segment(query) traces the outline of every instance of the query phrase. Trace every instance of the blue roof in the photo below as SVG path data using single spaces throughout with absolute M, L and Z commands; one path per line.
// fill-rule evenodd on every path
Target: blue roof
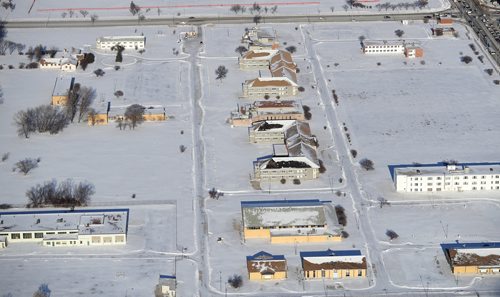
M 318 199 L 310 199 L 306 200 L 274 200 L 252 201 L 241 201 L 241 208 L 256 207 L 283 207 L 290 206 L 288 207 L 296 206 L 294 207 L 301 206 L 319 206 L 325 203 L 332 202 L 330 201 L 321 201 Z
M 441 244 L 441 247 L 444 251 L 452 249 L 478 249 L 485 248 L 483 249 L 492 248 L 500 248 L 500 242 L 474 242 L 470 243 L 447 243 Z
M 256 260 L 261 261 L 280 260 L 285 260 L 285 259 L 284 255 L 273 255 L 269 253 L 262 251 L 261 251 L 252 256 L 248 256 L 246 257 L 247 261 L 254 261 Z
M 176 279 L 176 276 L 168 275 L 164 275 L 160 274 L 159 277 L 161 279 Z
M 389 169 L 392 180 L 394 180 L 394 173 L 395 169 L 401 168 L 422 167 L 442 167 L 447 165 L 447 163 L 445 162 L 436 162 L 438 163 L 430 164 L 419 164 L 421 163 L 406 164 L 388 165 L 388 169 Z M 461 166 L 483 166 L 496 165 L 500 165 L 500 162 L 479 162 L 473 163 L 467 162 L 469 163 L 456 163 L 456 165 Z
M 310 251 L 300 252 L 300 256 L 301 258 L 308 257 L 315 257 L 336 256 L 360 256 L 362 255 L 360 250 L 333 250 L 329 249 L 325 251 Z

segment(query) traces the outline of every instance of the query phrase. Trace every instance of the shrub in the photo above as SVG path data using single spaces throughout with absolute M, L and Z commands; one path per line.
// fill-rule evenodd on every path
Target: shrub
M 356 158 L 357 154 L 357 151 L 353 149 L 351 149 L 350 152 L 353 158 Z
M 385 234 L 389 237 L 390 240 L 397 239 L 399 236 L 395 231 L 388 229 Z
M 493 73 L 493 69 L 485 69 L 485 71 L 490 77 Z
M 26 195 L 28 198 L 28 207 L 35 207 L 33 208 L 48 206 L 63 207 L 86 206 L 90 201 L 90 197 L 95 193 L 94 186 L 87 182 L 80 182 L 79 184 L 75 184 L 71 179 L 67 179 L 59 184 L 54 180 L 46 182 L 43 184 L 38 184 L 27 191 Z
M 468 63 L 472 62 L 472 58 L 469 56 L 462 56 L 461 58 L 461 62 L 465 63 L 466 64 L 470 64 Z
M 285 184 L 286 183 L 286 179 L 284 178 L 283 178 L 280 180 L 281 184 Z
M 186 152 L 184 151 L 188 148 L 186 146 L 182 145 L 180 145 L 179 148 L 181 153 Z
M 243 280 L 241 276 L 241 275 L 234 274 L 233 276 L 229 277 L 228 282 L 233 288 L 238 288 L 242 286 L 243 284 Z
M 213 199 L 218 199 L 225 194 L 222 194 L 224 193 L 218 191 L 217 189 L 213 188 L 211 189 L 210 189 L 208 193 L 209 193 L 209 197 Z
M 10 153 L 8 151 L 6 154 L 5 152 L 2 156 L 1 160 L 2 162 L 6 161 L 9 157 Z
M 345 239 L 349 237 L 349 233 L 345 231 L 341 231 L 341 236 L 344 240 Z
M 104 76 L 105 72 L 101 69 L 99 68 L 95 70 L 94 73 L 96 76 L 97 77 L 99 77 Z
M 500 84 L 500 80 L 494 80 L 493 83 L 497 85 L 499 85 Z
M 115 71 L 118 71 L 120 68 L 121 67 L 117 65 L 115 66 L 114 67 Z
M 293 180 L 293 184 L 296 185 L 300 185 L 301 183 L 300 179 L 296 179 L 298 178 L 294 179 Z
M 345 227 L 347 224 L 347 218 L 345 213 L 345 209 L 340 205 L 336 205 L 335 207 L 335 211 L 337 216 L 338 222 L 339 224 Z
M 24 67 L 27 69 L 37 69 L 39 66 L 40 65 L 36 62 L 32 62 L 28 64 Z
M 362 166 L 361 167 L 368 171 L 370 170 L 374 170 L 374 165 L 373 161 L 372 161 L 368 159 L 364 158 L 358 163 Z
M 38 162 L 36 159 L 26 158 L 26 159 L 19 161 L 16 163 L 15 164 L 15 169 L 17 169 L 17 170 L 25 175 L 26 175 L 33 169 L 37 167 L 38 167 Z
M 299 93 L 300 92 L 304 92 L 305 90 L 305 88 L 301 86 L 299 87 L 298 88 Z

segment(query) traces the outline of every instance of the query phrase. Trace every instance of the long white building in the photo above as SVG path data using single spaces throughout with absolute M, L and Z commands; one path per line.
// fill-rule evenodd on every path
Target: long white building
M 84 210 L 45 210 L 0 212 L 0 237 L 6 239 L 4 245 L 15 243 L 40 243 L 44 246 L 58 247 L 61 246 L 84 246 L 107 245 L 122 245 L 126 244 L 128 227 L 129 209 L 86 209 Z
M 480 164 L 459 165 L 425 166 L 397 168 L 394 171 L 394 181 L 397 192 L 417 192 L 464 191 L 500 191 L 500 164 Z
M 139 50 L 144 49 L 146 44 L 146 40 L 145 36 L 107 36 L 103 37 L 99 37 L 96 41 L 96 45 L 97 49 L 109 50 L 116 45 L 120 45 L 127 49 Z
M 402 41 L 364 41 L 363 44 L 363 52 L 366 54 L 380 55 L 395 54 L 404 54 L 405 50 L 405 43 Z

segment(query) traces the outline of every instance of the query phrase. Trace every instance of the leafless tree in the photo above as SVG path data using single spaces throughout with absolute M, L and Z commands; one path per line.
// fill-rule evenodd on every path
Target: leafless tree
M 144 120 L 143 115 L 144 117 L 145 108 L 144 106 L 137 104 L 133 104 L 129 106 L 128 106 L 125 112 L 125 120 L 129 122 L 130 122 L 132 129 L 136 129 L 134 128 L 139 124 L 141 124 Z
M 114 97 L 115 95 L 118 100 L 120 96 L 121 97 L 125 94 L 122 92 L 124 91 L 118 90 L 114 92 Z
M 289 46 L 286 48 L 285 49 L 292 54 L 296 52 L 296 50 L 297 50 L 295 46 L 291 45 L 293 46 Z
M 80 14 L 85 18 L 89 13 L 88 11 L 84 10 L 80 10 Z
M 91 106 L 96 97 L 96 90 L 92 88 L 83 86 L 80 90 L 79 94 L 80 100 L 78 108 L 78 122 L 81 122 L 88 113 Z
M 402 31 L 404 30 L 399 29 L 395 30 L 395 32 L 394 32 L 397 37 L 401 38 L 404 34 L 406 32 Z
M 234 5 L 233 4 L 230 8 L 230 11 L 234 12 L 236 15 L 240 10 L 241 12 L 241 8 L 242 6 L 238 4 Z
M 234 274 L 233 276 L 229 277 L 228 282 L 233 288 L 238 288 L 242 286 L 243 284 L 243 280 L 241 275 Z
M 393 230 L 388 229 L 385 234 L 389 237 L 390 240 L 396 239 L 400 236 Z
M 228 71 L 228 70 L 225 66 L 221 65 L 216 69 L 215 73 L 216 75 L 216 79 L 218 79 L 222 81 L 222 79 L 226 78 Z
M 98 18 L 98 15 L 96 14 L 92 14 L 90 17 L 90 19 L 92 23 L 93 25 Z
M 362 166 L 361 167 L 368 171 L 370 170 L 374 170 L 374 165 L 373 161 L 372 161 L 368 159 L 364 158 L 358 163 Z
M 17 169 L 17 170 L 25 175 L 27 175 L 31 170 L 36 168 L 38 167 L 38 163 L 37 159 L 27 158 L 23 160 L 21 160 L 15 163 L 15 169 Z
M 244 46 L 238 46 L 235 50 L 235 52 L 239 53 L 241 57 L 243 54 L 249 50 Z

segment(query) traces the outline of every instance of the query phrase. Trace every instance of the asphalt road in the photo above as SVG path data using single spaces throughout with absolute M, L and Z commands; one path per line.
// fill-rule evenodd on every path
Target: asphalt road
M 227 16 L 217 17 L 180 18 L 176 17 L 168 18 L 157 18 L 145 19 L 141 21 L 133 18 L 123 19 L 98 19 L 93 23 L 89 20 L 46 20 L 42 21 L 38 20 L 28 21 L 11 21 L 6 24 L 7 28 L 35 28 L 46 27 L 50 28 L 63 27 L 86 27 L 93 26 L 97 27 L 116 26 L 156 25 L 192 25 L 215 24 L 237 24 L 254 23 L 254 16 Z M 260 19 L 259 23 L 291 23 L 326 22 L 374 21 L 405 20 L 420 20 L 427 15 L 432 15 L 432 13 L 392 14 L 388 13 L 385 15 L 360 15 L 356 14 L 348 15 L 330 15 L 332 16 L 318 15 L 264 16 Z M 390 18 L 384 18 L 386 15 Z

